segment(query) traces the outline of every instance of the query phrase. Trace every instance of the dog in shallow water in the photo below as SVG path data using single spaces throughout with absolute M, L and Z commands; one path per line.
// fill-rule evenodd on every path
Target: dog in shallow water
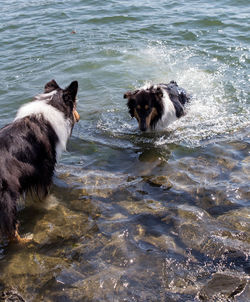
M 129 91 L 124 94 L 124 98 L 128 99 L 127 105 L 132 119 L 134 116 L 137 120 L 141 131 L 145 131 L 149 129 L 162 129 L 166 128 L 169 124 L 173 122 L 185 114 L 184 108 L 186 103 L 190 100 L 190 97 L 183 88 L 179 87 L 175 81 L 171 81 L 169 84 L 147 85 L 141 88 L 134 91 Z
M 79 116 L 76 110 L 76 98 L 78 87 L 78 82 L 74 81 L 65 89 L 61 89 L 56 82 L 53 80 L 46 84 L 44 93 L 36 96 L 33 101 L 22 106 L 19 110 L 13 122 L 7 125 L 0 130 L 0 237 L 8 237 L 9 240 L 16 241 L 26 241 L 20 237 L 18 233 L 17 204 L 22 194 L 31 191 L 37 193 L 40 198 L 44 198 L 47 194 L 52 181 L 55 165 L 61 154 L 66 148 L 67 141 L 71 134 L 74 124 L 79 120 Z

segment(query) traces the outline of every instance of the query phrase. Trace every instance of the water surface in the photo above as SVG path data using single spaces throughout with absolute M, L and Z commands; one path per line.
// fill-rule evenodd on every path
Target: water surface
M 250 164 L 249 49 L 249 20 L 250 8 L 247 0 L 189 1 L 85 1 L 75 0 L 13 1 L 1 1 L 0 46 L 0 127 L 12 121 L 18 108 L 43 90 L 44 84 L 53 78 L 64 88 L 73 80 L 79 81 L 78 107 L 82 119 L 76 126 L 65 153 L 57 167 L 51 194 L 43 205 L 28 200 L 25 207 L 20 205 L 21 235 L 33 234 L 34 240 L 25 247 L 0 244 L 0 300 L 36 301 L 250 301 L 249 273 L 250 235 L 249 185 L 250 179 Z M 187 110 L 187 115 L 161 133 L 139 133 L 136 121 L 130 119 L 123 96 L 127 90 L 136 88 L 148 82 L 156 83 L 174 80 L 193 95 Z

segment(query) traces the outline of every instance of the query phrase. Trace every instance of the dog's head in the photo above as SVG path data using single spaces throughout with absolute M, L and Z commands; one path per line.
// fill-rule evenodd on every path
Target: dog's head
M 124 94 L 124 98 L 128 99 L 127 105 L 129 110 L 129 112 L 132 118 L 134 117 L 137 119 L 140 131 L 145 131 L 150 128 L 153 129 L 158 121 L 161 117 L 163 112 L 163 105 L 162 101 L 163 93 L 162 89 L 158 85 L 158 87 L 151 86 L 151 87 L 145 89 L 141 89 L 133 91 L 129 91 Z
M 56 108 L 64 114 L 66 118 L 71 120 L 73 125 L 74 123 L 79 121 L 80 117 L 76 109 L 76 105 L 77 101 L 76 97 L 78 89 L 78 83 L 77 81 L 73 81 L 67 88 L 63 89 L 59 87 L 55 80 L 52 80 L 46 84 L 44 90 L 44 98 L 48 97 L 49 96 L 50 98 L 48 102 L 48 104 Z M 40 96 L 41 100 L 43 98 L 41 94 Z

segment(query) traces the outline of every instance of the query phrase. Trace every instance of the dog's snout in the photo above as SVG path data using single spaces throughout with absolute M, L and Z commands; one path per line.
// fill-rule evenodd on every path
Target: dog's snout
M 147 129 L 146 122 L 145 121 L 141 121 L 140 125 L 139 126 L 140 130 L 142 131 L 146 131 Z

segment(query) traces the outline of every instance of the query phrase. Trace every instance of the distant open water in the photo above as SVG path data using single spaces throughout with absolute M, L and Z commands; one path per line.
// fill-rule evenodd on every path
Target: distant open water
M 221 260 L 224 256 L 218 250 L 232 250 L 242 253 L 244 261 L 227 273 L 240 273 L 236 277 L 243 280 L 249 272 L 249 243 L 240 238 L 250 237 L 249 227 L 250 173 L 250 108 L 249 89 L 250 6 L 248 0 L 188 1 L 89 1 L 76 0 L 12 1 L 0 1 L 1 12 L 0 27 L 0 127 L 12 121 L 18 108 L 43 90 L 45 83 L 54 78 L 63 88 L 75 79 L 79 81 L 78 110 L 82 120 L 75 126 L 68 148 L 58 166 L 53 189 L 55 198 L 59 199 L 59 206 L 65 208 L 57 218 L 73 215 L 69 210 L 75 210 L 76 220 L 82 221 L 82 214 L 88 218 L 81 232 L 71 235 L 78 240 L 73 243 L 85 249 L 82 241 L 93 219 L 99 227 L 92 237 L 94 244 L 103 236 L 120 237 L 114 244 L 118 249 L 122 243 L 124 255 L 137 263 L 124 273 L 115 259 L 98 261 L 100 255 L 95 247 L 85 260 L 94 263 L 92 268 L 77 265 L 72 254 L 68 254 L 62 245 L 60 252 L 71 259 L 70 265 L 86 278 L 97 276 L 96 296 L 91 296 L 89 287 L 73 285 L 87 293 L 80 297 L 96 301 L 120 301 L 109 283 L 106 297 L 102 296 L 99 273 L 104 275 L 110 264 L 116 268 L 112 278 L 118 283 L 124 281 L 119 296 L 130 301 L 146 301 L 140 294 L 147 289 L 149 301 L 163 301 L 170 298 L 174 301 L 193 301 L 213 272 L 226 271 L 227 265 Z M 188 106 L 186 116 L 174 123 L 164 132 L 143 134 L 138 131 L 136 121 L 130 118 L 123 95 L 127 90 L 136 88 L 148 82 L 156 83 L 174 80 L 192 95 L 192 100 Z M 57 287 L 53 285 L 46 287 L 52 271 L 55 280 L 68 283 L 63 279 L 66 264 L 61 263 L 62 269 L 58 274 L 59 258 L 51 267 L 47 259 L 40 258 L 47 268 L 42 289 L 38 289 L 23 277 L 23 289 L 14 286 L 20 274 L 7 265 L 13 257 L 17 257 L 16 266 L 21 265 L 20 251 L 10 252 L 6 246 L 0 246 L 0 290 L 9 286 L 18 290 L 24 298 L 37 301 L 48 294 L 47 299 L 53 301 L 53 295 Z M 43 245 L 50 236 L 50 231 L 56 230 L 57 222 L 49 218 L 40 224 L 41 212 L 29 226 L 29 209 L 23 211 L 23 232 L 33 232 L 39 246 L 26 251 L 26 260 L 42 249 L 47 253 L 52 253 L 50 246 Z M 169 268 L 182 252 L 178 240 L 182 240 L 188 251 L 196 250 L 197 264 L 167 276 Z M 129 274 L 139 272 L 144 276 L 143 265 L 135 260 L 145 256 L 145 266 L 161 279 L 154 281 L 160 293 L 140 278 L 140 287 Z M 185 221 L 183 211 L 191 215 L 202 215 L 207 223 L 199 225 L 193 238 L 184 227 L 192 223 Z M 73 206 L 72 197 L 85 203 L 90 197 L 92 214 L 84 207 Z M 178 287 L 179 274 L 186 276 L 189 281 L 183 283 L 187 290 Z M 164 237 L 167 243 L 172 238 L 175 242 L 172 248 L 155 239 Z M 36 225 L 51 225 L 43 237 L 41 229 L 35 230 Z M 215 251 L 203 242 L 221 243 Z M 42 264 L 33 274 L 39 279 L 42 270 Z M 192 240 L 196 235 L 199 242 L 202 247 L 196 247 Z M 66 295 L 69 301 L 75 301 L 70 290 Z M 91 217 L 96 214 L 97 206 L 100 219 Z M 66 227 L 69 222 L 65 222 L 64 241 L 67 235 Z M 190 286 L 190 280 L 194 280 L 195 288 Z M 239 223 L 229 223 L 240 217 Z M 229 235 L 224 238 L 223 227 Z M 227 211 L 233 215 L 227 220 Z M 30 274 L 24 268 L 23 276 Z M 246 225 L 239 227 L 242 219 Z M 246 293 L 242 301 L 250 297 Z M 169 221 L 163 228 L 163 221 Z M 151 225 L 155 232 L 150 233 Z M 147 254 L 149 249 L 153 258 Z M 213 225 L 213 232 L 208 225 Z

